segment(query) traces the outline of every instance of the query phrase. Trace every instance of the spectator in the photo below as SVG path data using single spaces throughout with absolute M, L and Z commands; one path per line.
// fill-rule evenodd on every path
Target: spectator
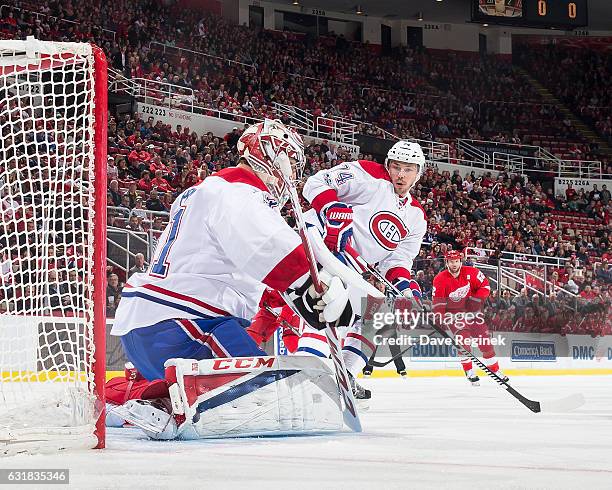
M 596 270 L 596 278 L 608 284 L 612 284 L 612 270 L 610 269 L 608 261 L 604 260 L 600 266 Z
M 108 159 L 107 166 L 107 178 L 113 180 L 113 179 L 117 179 L 119 174 L 117 166 L 115 164 L 115 160 L 113 156 L 109 155 L 107 161 Z
M 65 284 L 59 282 L 58 275 L 57 271 L 54 269 L 50 269 L 47 275 L 47 294 L 45 299 L 49 303 L 45 306 L 51 309 L 59 309 L 62 304 L 62 297 L 68 292 Z
M 174 190 L 170 185 L 166 179 L 162 175 L 162 170 L 157 170 L 155 173 L 155 178 L 151 180 L 151 184 L 153 189 L 155 189 L 160 192 L 173 192 Z
M 142 218 L 139 217 L 133 214 L 129 217 L 129 221 L 126 227 L 128 229 L 135 232 L 144 232 L 144 228 L 142 226 Z
M 121 295 L 121 288 L 119 285 L 119 279 L 117 274 L 112 273 L 109 277 L 106 292 L 106 311 L 108 317 L 113 318 L 119 303 Z
M 174 195 L 170 192 L 165 192 L 161 200 L 162 203 L 164 207 L 164 211 L 170 212 L 172 204 L 174 200 Z
M 149 198 L 146 203 L 146 209 L 152 211 L 156 211 L 160 212 L 162 211 L 166 211 L 166 209 L 161 201 L 158 196 L 158 193 L 155 189 L 150 192 Z
M 67 294 L 64 298 L 64 302 L 67 308 L 78 311 L 82 311 L 84 307 L 85 295 L 85 290 L 83 282 L 77 273 L 76 269 L 70 269 L 68 272 L 68 279 L 65 284 Z
M 520 290 L 520 295 L 516 296 L 512 301 L 512 305 L 516 307 L 516 315 L 521 317 L 524 316 L 527 307 L 530 306 L 531 302 L 528 295 L 528 291 L 526 287 L 525 287 Z
M 233 127 L 232 131 L 231 132 L 226 134 L 224 138 L 225 141 L 227 142 L 228 146 L 232 148 L 236 147 L 238 141 L 242 133 L 239 129 L 238 127 Z
M 144 255 L 141 253 L 137 253 L 134 257 L 135 265 L 130 269 L 128 273 L 128 277 L 135 273 L 142 273 L 146 271 L 147 267 L 145 266 L 145 262 Z
M 130 208 L 134 208 L 136 204 L 137 199 L 141 199 L 137 191 L 137 185 L 134 181 L 129 184 L 128 190 L 126 195 L 129 197 L 129 206 Z
M 123 194 L 121 203 L 118 207 L 117 211 L 123 213 L 125 217 L 129 216 L 130 212 L 130 200 L 128 195 L 124 195 Z
M 143 206 L 143 200 L 141 197 L 137 197 L 135 205 L 134 207 L 131 211 L 131 214 L 137 216 L 138 218 L 145 219 L 147 216 L 147 211 Z
M 150 176 L 150 172 L 146 170 L 142 171 L 142 172 L 140 180 L 138 182 L 138 189 L 145 192 L 145 193 L 149 193 L 152 191 L 153 187 L 152 181 Z
M 118 184 L 118 180 L 112 180 L 110 183 L 109 188 L 109 192 L 111 200 L 111 205 L 117 207 L 121 205 L 122 200 L 122 196 L 119 190 Z
M 603 183 L 602 188 L 602 189 L 600 194 L 602 203 L 607 206 L 610 202 L 611 198 L 611 194 L 609 190 L 607 189 L 607 185 Z

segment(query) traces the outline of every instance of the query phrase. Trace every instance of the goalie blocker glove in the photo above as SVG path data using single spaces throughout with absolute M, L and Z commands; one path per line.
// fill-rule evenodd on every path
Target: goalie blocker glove
M 288 299 L 300 316 L 312 327 L 319 330 L 325 329 L 327 323 L 331 323 L 338 327 L 350 327 L 354 322 L 356 317 L 350 302 L 348 292 L 340 278 L 331 276 L 322 269 L 319 273 L 321 282 L 325 284 L 326 290 L 322 295 L 316 292 L 312 279 L 309 274 L 301 286 L 294 288 L 289 288 L 286 292 Z

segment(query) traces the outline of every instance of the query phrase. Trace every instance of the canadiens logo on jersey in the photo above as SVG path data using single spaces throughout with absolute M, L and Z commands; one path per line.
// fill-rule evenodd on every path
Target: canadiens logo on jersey
M 370 232 L 380 246 L 390 251 L 396 249 L 400 242 L 405 239 L 408 234 L 408 230 L 403 221 L 394 213 L 387 211 L 380 211 L 372 216 L 369 224 Z
M 470 285 L 469 283 L 464 286 L 460 287 L 454 291 L 450 292 L 448 296 L 450 300 L 454 302 L 458 302 L 468 296 L 470 289 Z

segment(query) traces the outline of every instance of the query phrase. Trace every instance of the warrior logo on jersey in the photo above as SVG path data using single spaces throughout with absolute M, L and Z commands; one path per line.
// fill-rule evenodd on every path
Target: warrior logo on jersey
M 402 220 L 395 214 L 388 211 L 380 211 L 372 216 L 369 225 L 370 231 L 373 236 L 379 245 L 385 249 L 391 251 L 395 250 L 401 241 L 405 239 L 408 234 L 408 230 Z
M 466 285 L 459 288 L 454 291 L 450 292 L 448 296 L 450 300 L 454 302 L 458 302 L 460 301 L 468 295 L 470 289 L 470 285 L 466 283 Z

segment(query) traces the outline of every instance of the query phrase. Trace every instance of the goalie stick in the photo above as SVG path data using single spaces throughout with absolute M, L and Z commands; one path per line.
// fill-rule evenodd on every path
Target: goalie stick
M 494 372 L 476 356 L 466 349 L 442 328 L 436 325 L 430 325 L 434 330 L 445 338 L 450 340 L 455 347 L 460 353 L 469 358 L 490 377 L 521 403 L 533 412 L 537 413 L 541 412 L 543 407 L 547 411 L 569 411 L 577 408 L 583 405 L 585 401 L 582 394 L 573 394 L 557 400 L 545 401 L 541 402 L 529 399 L 524 396 Z M 391 295 L 396 298 L 403 297 L 402 293 L 381 274 L 367 263 L 349 245 L 346 249 L 351 258 L 366 270 L 370 272 L 386 286 L 386 293 Z
M 336 378 L 340 392 L 342 396 L 344 407 L 342 411 L 344 423 L 355 432 L 362 432 L 362 427 L 356 407 L 356 403 L 352 391 L 347 370 L 343 359 L 336 327 L 328 322 L 324 331 L 326 336 L 333 362 Z M 311 278 L 315 289 L 318 294 L 323 294 L 324 290 L 323 285 L 320 280 L 312 247 L 308 238 L 302 209 L 294 182 L 282 173 L 282 175 L 288 187 L 291 205 L 296 219 L 296 225 L 305 250 L 309 265 Z

